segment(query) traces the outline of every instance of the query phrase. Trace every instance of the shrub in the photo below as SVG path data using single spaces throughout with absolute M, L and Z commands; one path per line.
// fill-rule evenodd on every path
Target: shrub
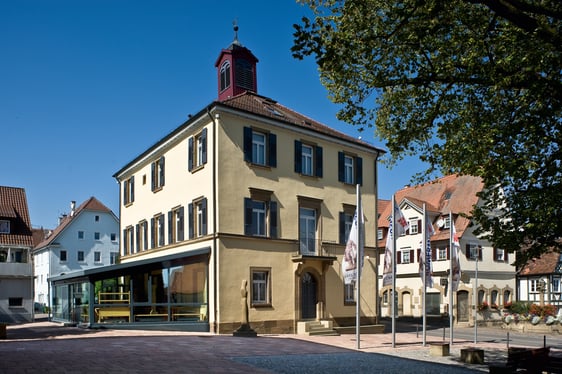
M 521 315 L 528 314 L 530 309 L 531 303 L 527 302 L 523 302 L 519 301 L 521 302 L 513 302 L 510 309 L 511 313 L 516 313 Z
M 537 316 L 542 317 L 552 316 L 556 315 L 556 307 L 550 304 L 549 304 L 542 306 L 536 304 L 532 304 L 529 309 L 529 313 Z
M 489 306 L 487 302 L 485 301 L 482 302 L 482 303 L 477 306 L 477 310 L 479 311 L 483 311 L 488 309 Z

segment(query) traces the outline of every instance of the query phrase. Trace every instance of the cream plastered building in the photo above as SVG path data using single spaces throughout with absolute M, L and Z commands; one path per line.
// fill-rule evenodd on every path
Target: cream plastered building
M 257 58 L 236 40 L 221 52 L 216 62 L 219 94 L 217 99 L 115 173 L 120 189 L 121 267 L 132 269 L 136 263 L 144 265 L 145 278 L 127 280 L 125 289 L 130 289 L 132 306 L 129 322 L 144 322 L 152 316 L 161 316 L 163 322 L 178 324 L 187 306 L 196 307 L 199 315 L 198 323 L 208 324 L 208 330 L 217 333 L 230 333 L 240 327 L 245 318 L 245 302 L 250 327 L 259 333 L 294 333 L 300 321 L 321 320 L 337 326 L 355 325 L 356 306 L 354 285 L 344 286 L 341 265 L 348 234 L 356 207 L 356 186 L 360 185 L 361 198 L 365 219 L 365 260 L 361 282 L 361 323 L 375 323 L 377 316 L 376 196 L 377 192 L 376 162 L 383 151 L 365 142 L 338 132 L 267 97 L 257 94 Z M 135 301 L 135 287 L 153 290 L 142 294 L 140 302 Z M 184 267 L 181 283 L 174 268 L 190 265 L 190 270 Z M 139 309 L 150 304 L 152 309 Z
M 426 288 L 426 316 L 446 316 L 449 312 L 449 303 L 453 303 L 453 315 L 455 323 L 460 324 L 473 325 L 475 316 L 479 321 L 494 318 L 494 312 L 499 317 L 503 306 L 516 300 L 515 283 L 515 267 L 511 265 L 516 258 L 499 248 L 495 248 L 474 234 L 475 226 L 470 227 L 470 220 L 464 217 L 470 214 L 473 206 L 480 203 L 476 194 L 484 188 L 480 177 L 450 175 L 422 185 L 404 187 L 395 193 L 395 200 L 411 227 L 406 233 L 396 238 L 396 286 L 397 316 L 410 317 L 421 317 L 423 313 L 423 285 L 420 273 L 420 255 L 423 251 L 422 246 L 423 209 L 424 203 L 428 219 L 434 230 L 434 235 L 430 236 L 433 287 Z M 449 217 L 450 211 L 460 244 L 459 256 L 461 276 L 457 291 L 452 296 L 449 287 L 449 274 L 451 266 L 450 235 L 452 223 Z M 380 261 L 379 275 L 383 272 L 384 251 L 391 213 L 391 201 L 381 200 L 379 204 L 379 237 Z M 379 293 L 381 300 L 381 316 L 388 317 L 392 315 L 392 304 L 390 298 L 392 287 L 381 282 Z M 487 303 L 488 309 L 477 313 Z

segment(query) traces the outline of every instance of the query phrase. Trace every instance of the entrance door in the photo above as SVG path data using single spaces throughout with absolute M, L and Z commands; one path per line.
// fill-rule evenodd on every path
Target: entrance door
M 301 297 L 302 319 L 316 319 L 316 306 L 317 302 L 316 285 L 317 287 L 316 281 L 312 274 L 308 273 L 304 273 L 301 279 Z
M 403 311 L 402 315 L 405 316 L 412 316 L 413 314 L 411 308 L 411 294 L 408 292 L 404 292 L 402 295 L 402 299 Z
M 468 322 L 469 320 L 469 295 L 467 291 L 461 291 L 457 292 L 457 314 L 458 322 Z

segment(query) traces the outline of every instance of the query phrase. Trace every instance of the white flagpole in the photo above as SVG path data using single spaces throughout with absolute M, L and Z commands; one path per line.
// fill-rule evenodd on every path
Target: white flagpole
M 422 345 L 426 347 L 426 295 L 427 273 L 427 227 L 426 206 L 424 202 L 423 207 L 423 224 L 422 243 L 421 256 L 423 256 L 423 276 L 422 280 L 423 284 L 422 305 L 422 323 L 423 329 L 422 338 Z
M 392 219 L 390 232 L 392 233 L 392 252 L 392 294 L 391 292 L 392 304 L 391 310 L 392 316 L 392 347 L 395 348 L 396 344 L 396 335 L 395 337 L 396 329 L 395 312 L 396 308 L 395 301 L 396 277 L 396 258 L 397 260 L 396 251 L 396 241 L 395 208 L 395 197 L 393 194 L 392 199 Z
M 450 234 L 449 249 L 450 264 L 449 281 L 449 312 L 450 334 L 450 344 L 451 349 L 454 341 L 453 328 L 453 308 L 454 296 L 453 291 L 454 293 L 453 284 L 453 255 L 454 251 L 453 246 L 453 224 L 454 226 L 452 214 L 450 210 L 449 217 Z
M 362 212 L 360 190 L 360 186 L 358 183 L 356 186 L 356 198 L 357 230 L 357 250 L 356 267 L 357 265 L 356 276 L 357 293 L 356 300 L 356 333 L 357 349 L 360 349 L 360 294 L 360 284 L 362 265 L 362 250 L 363 246 L 362 239 L 362 230 L 361 226 L 362 220 Z

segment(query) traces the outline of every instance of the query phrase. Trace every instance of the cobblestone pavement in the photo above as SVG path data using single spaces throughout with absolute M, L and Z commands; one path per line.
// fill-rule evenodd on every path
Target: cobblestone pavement
M 455 341 L 448 356 L 435 356 L 430 353 L 430 344 L 443 341 L 435 337 L 427 337 L 425 347 L 417 333 L 396 333 L 393 348 L 391 333 L 361 335 L 359 350 L 355 335 L 325 336 L 281 335 L 260 335 L 254 338 L 188 332 L 131 330 L 87 329 L 76 327 L 68 327 L 52 322 L 36 322 L 34 323 L 8 326 L 6 339 L 0 340 L 0 373 L 167 373 L 403 373 L 467 373 L 488 372 L 488 363 L 505 360 L 506 346 L 499 343 L 479 343 L 478 348 L 485 350 L 485 361 L 484 365 L 466 364 L 460 361 L 460 350 L 475 345 L 466 341 Z

